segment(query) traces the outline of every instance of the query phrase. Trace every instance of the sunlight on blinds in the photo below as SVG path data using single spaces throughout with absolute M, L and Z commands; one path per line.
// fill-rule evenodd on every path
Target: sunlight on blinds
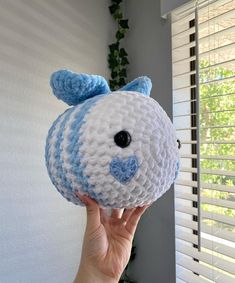
M 174 122 L 180 140 L 182 144 L 180 174 L 175 186 L 175 197 L 177 282 L 221 282 L 226 283 L 235 282 L 235 129 L 235 1 L 227 0 L 209 1 L 196 2 L 177 10 L 172 14 L 172 39 Z

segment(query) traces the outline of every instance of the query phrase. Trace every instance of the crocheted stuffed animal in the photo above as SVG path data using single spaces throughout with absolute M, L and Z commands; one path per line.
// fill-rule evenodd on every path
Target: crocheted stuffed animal
M 83 205 L 75 193 L 85 194 L 96 200 L 102 207 L 119 208 L 129 208 L 149 204 L 156 200 L 168 190 L 178 174 L 179 166 L 179 146 L 173 125 L 162 107 L 153 99 L 149 97 L 152 85 L 149 77 L 139 77 L 119 90 L 111 92 L 105 79 L 100 76 L 74 73 L 67 70 L 61 70 L 52 74 L 50 82 L 54 95 L 73 107 L 68 109 L 55 120 L 48 133 L 45 152 L 46 164 L 48 172 L 52 182 L 60 193 L 68 200 L 77 205 Z

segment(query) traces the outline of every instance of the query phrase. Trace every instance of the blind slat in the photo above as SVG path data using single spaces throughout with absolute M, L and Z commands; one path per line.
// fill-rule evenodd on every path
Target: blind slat
M 183 59 L 178 60 L 173 62 L 173 64 L 185 63 L 189 63 L 189 62 L 194 60 L 197 58 L 194 56 L 190 57 L 187 57 Z
M 233 41 L 232 43 L 225 45 L 219 46 L 215 48 L 210 49 L 206 51 L 200 53 L 201 58 L 205 57 L 204 56 L 209 54 L 210 56 L 213 55 L 213 56 L 216 54 L 213 54 L 217 52 L 215 51 L 220 51 L 222 50 L 223 52 L 227 50 L 225 49 L 235 48 L 235 44 Z
M 217 228 L 212 226 L 209 226 L 203 223 L 201 225 L 201 231 L 208 234 L 212 236 L 216 236 L 218 238 L 224 239 L 231 242 L 235 243 L 235 233 L 221 228 Z
M 201 217 L 211 220 L 227 224 L 235 226 L 235 218 L 229 216 L 217 214 L 218 213 L 212 213 L 205 211 L 201 211 Z M 176 203 L 176 211 L 179 212 L 191 215 L 193 215 L 197 216 L 198 214 L 198 213 L 197 209 L 192 207 L 182 206 Z
M 175 196 L 176 198 L 181 199 L 195 201 L 197 201 L 197 197 L 198 199 L 197 195 L 190 193 L 184 193 L 178 192 L 176 189 Z
M 197 222 L 185 219 L 179 216 L 176 216 L 175 219 L 175 223 L 178 227 L 179 226 L 195 230 L 195 231 L 198 230 L 198 226 Z
M 178 79 L 183 76 L 187 76 L 192 75 L 196 73 L 195 71 L 187 71 L 189 72 L 185 72 L 174 75 L 173 76 L 174 80 L 176 77 Z
M 235 61 L 235 0 L 204 1 L 203 7 L 197 0 L 189 8 L 181 7 L 174 14 L 173 29 L 175 34 L 172 38 L 173 100 L 173 122 L 182 145 L 180 157 L 181 161 L 179 178 L 175 182 L 175 213 L 176 239 L 177 277 L 180 281 L 189 282 L 217 282 L 230 283 L 235 282 L 235 220 L 233 216 L 235 208 L 235 202 L 233 198 L 235 191 L 233 163 L 235 159 L 233 152 L 235 141 L 233 133 L 235 126 L 233 117 L 235 112 L 234 103 Z M 183 20 L 179 19 L 181 14 L 188 16 Z M 192 8 L 195 4 L 199 9 Z
M 214 155 L 201 155 L 200 158 L 203 159 L 219 160 L 235 160 L 235 156 L 230 156 Z M 181 153 L 180 158 L 192 158 L 196 159 L 197 157 L 197 155 L 195 154 L 182 154 Z
M 199 276 L 194 274 L 194 273 L 187 270 L 183 270 L 185 271 L 179 273 L 177 276 L 177 278 L 184 280 L 186 280 L 183 282 L 198 283 L 208 283 L 208 280 L 205 279 Z
M 227 35 L 231 35 L 232 32 L 235 32 L 235 25 L 233 25 L 231 26 L 226 28 L 222 30 L 216 31 L 200 38 L 200 44 L 207 43 L 210 39 L 210 42 L 213 38 L 215 39 L 217 37 L 221 37 Z
M 197 236 L 192 233 L 187 233 L 183 231 L 180 231 L 176 229 L 176 239 L 182 240 L 189 243 L 193 244 L 198 245 L 198 236 Z
M 202 210 L 201 211 L 201 217 L 215 221 L 230 225 L 235 226 L 235 218 L 231 216 L 224 215 L 216 213 L 209 212 Z
M 182 243 L 177 243 L 176 241 L 176 250 L 179 252 L 189 256 L 192 256 L 197 259 L 214 267 L 218 268 L 231 274 L 235 275 L 235 263 L 230 262 L 222 259 L 214 255 L 201 251 L 200 252 L 195 248 L 189 246 Z
M 194 33 L 195 33 L 195 27 L 191 28 L 190 28 L 179 32 L 172 35 L 174 37 L 172 38 L 180 37 L 180 38 L 191 34 Z
M 234 96 L 235 94 L 234 92 L 230 93 L 225 93 L 227 92 L 223 93 L 218 94 L 218 93 L 215 95 L 213 95 L 201 97 L 202 100 L 209 99 L 216 99 L 220 97 L 229 96 Z
M 205 197 L 201 196 L 201 202 L 207 204 L 215 205 L 216 206 L 224 207 L 228 208 L 235 209 L 235 201 L 231 201 L 220 199 Z M 196 202 L 198 197 L 197 196 L 197 195 L 190 193 L 184 193 L 178 192 L 176 189 L 175 196 L 176 198 L 188 200 L 194 201 Z
M 235 79 L 235 76 L 234 75 L 230 75 L 232 76 L 223 77 L 215 79 L 208 80 L 200 83 L 202 84 L 200 85 L 203 85 L 219 83 L 223 82 L 227 80 L 231 80 Z
M 235 144 L 235 140 L 217 140 L 207 141 L 201 140 L 200 143 L 203 144 Z
M 206 28 L 207 30 L 209 25 L 211 22 L 214 26 L 216 20 L 216 22 L 218 22 L 224 19 L 226 19 L 234 17 L 235 13 L 235 11 L 233 10 L 229 10 L 231 11 L 226 11 L 226 12 L 214 17 L 213 17 L 206 21 L 202 23 L 199 23 L 199 28 L 201 29 Z
M 235 201 L 232 201 L 220 199 L 205 197 L 202 196 L 201 199 L 202 203 L 209 204 L 222 207 L 228 208 L 235 209 Z
M 203 67 L 202 66 L 201 71 L 211 70 L 210 69 L 217 67 L 222 67 L 227 64 L 234 63 L 235 63 L 235 59 L 230 59 L 232 60 L 229 60 L 218 63 L 206 66 L 207 67 Z
M 207 169 L 201 169 L 201 174 L 209 174 L 216 175 L 229 176 L 234 177 L 235 175 L 235 171 L 223 170 Z M 197 173 L 197 168 L 183 167 L 181 167 L 180 170 L 182 172 L 184 172 Z
M 224 255 L 228 257 L 233 258 L 235 257 L 235 248 L 229 246 L 218 242 L 212 241 L 202 237 L 201 240 L 201 247 L 210 250 L 219 254 Z M 178 231 L 176 228 L 176 238 L 192 244 L 198 244 L 198 237 L 195 235 L 191 233 L 183 231 Z
M 226 192 L 233 193 L 235 192 L 235 186 L 230 186 L 215 184 L 201 182 L 201 188 L 205 189 L 209 189 L 214 190 Z M 197 183 L 196 181 L 192 181 L 179 179 L 177 180 L 176 180 L 175 184 L 178 185 L 193 187 L 197 187 Z
M 218 113 L 222 113 L 235 112 L 235 109 L 224 109 L 224 110 L 208 111 L 202 113 L 201 115 L 213 115 Z M 186 113 L 188 114 L 183 114 L 173 115 L 173 118 L 186 117 L 191 117 L 196 115 L 196 113 Z
M 235 218 L 233 217 L 228 216 L 216 213 L 213 213 L 201 210 L 201 212 L 200 214 L 202 218 L 204 218 L 215 221 L 220 222 L 226 224 L 235 226 Z M 191 215 L 197 216 L 198 214 L 198 210 L 195 208 L 187 206 L 183 206 L 177 202 L 178 200 L 177 198 L 175 208 L 177 212 L 179 212 Z
M 186 214 L 193 215 L 197 216 L 198 214 L 198 210 L 195 208 L 187 206 L 182 206 L 181 204 L 177 203 L 177 199 L 176 201 L 175 208 L 177 212 L 183 213 Z
M 194 42 L 186 43 L 188 44 L 183 44 L 179 46 L 173 48 L 172 51 L 175 52 L 180 50 L 180 51 L 184 49 L 186 49 L 186 53 L 188 49 L 195 46 L 195 40 Z
M 215 278 L 217 278 L 217 280 L 222 280 L 220 281 L 216 281 L 219 282 L 234 283 L 234 279 L 225 275 L 221 273 L 216 270 L 212 270 L 211 268 L 197 262 L 196 261 L 184 258 L 178 261 L 177 260 L 177 264 L 181 266 L 198 274 L 200 274 L 209 279 L 212 280 Z

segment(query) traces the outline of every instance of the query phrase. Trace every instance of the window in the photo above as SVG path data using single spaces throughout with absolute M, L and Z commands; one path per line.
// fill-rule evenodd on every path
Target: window
M 212 1 L 208 0 L 191 2 L 172 13 L 172 50 L 173 72 L 173 117 L 178 137 L 181 141 L 181 160 L 180 173 L 175 185 L 176 254 L 177 274 L 177 282 L 217 282 L 230 283 L 235 282 L 235 0 L 222 0 Z

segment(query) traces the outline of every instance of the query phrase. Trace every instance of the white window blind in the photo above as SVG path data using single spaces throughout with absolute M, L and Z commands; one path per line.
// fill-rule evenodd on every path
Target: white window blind
M 172 14 L 172 50 L 173 72 L 173 108 L 174 122 L 181 145 L 181 160 L 180 173 L 175 186 L 176 252 L 177 276 L 177 282 L 217 282 L 230 283 L 235 282 L 235 0 L 223 0 L 211 1 L 193 1 L 187 5 L 176 10 Z

